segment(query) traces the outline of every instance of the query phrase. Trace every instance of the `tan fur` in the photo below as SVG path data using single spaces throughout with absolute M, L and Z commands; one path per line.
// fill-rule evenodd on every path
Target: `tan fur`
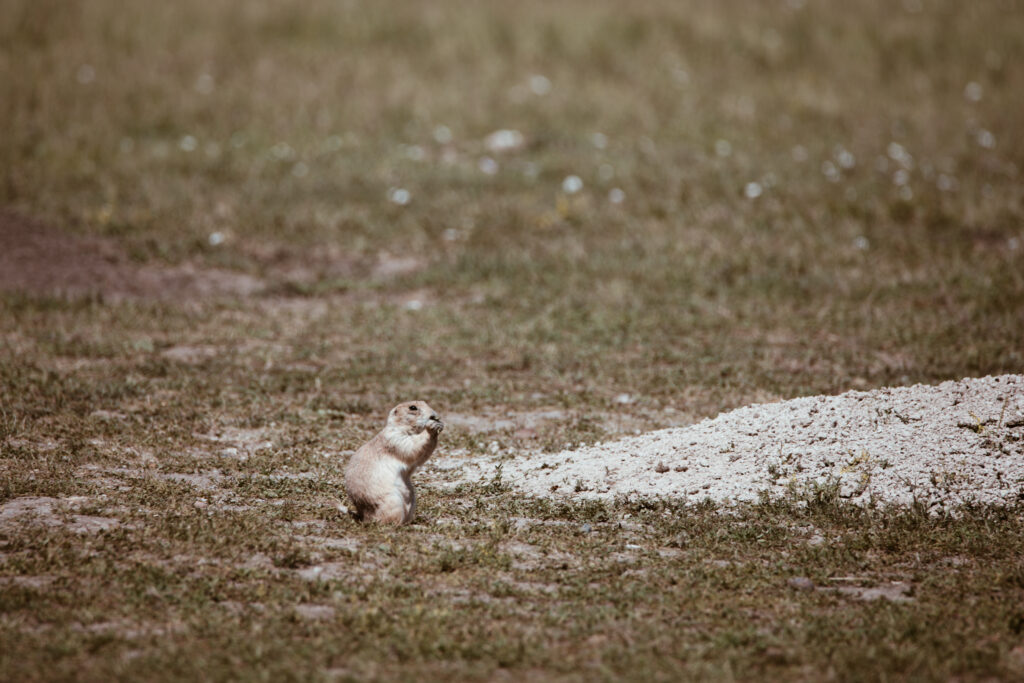
M 345 473 L 345 481 L 347 492 L 355 507 L 354 515 L 357 519 L 399 524 L 409 524 L 415 515 L 415 493 L 411 480 L 412 473 L 430 457 L 436 446 L 443 424 L 433 409 L 425 401 L 412 401 L 397 405 L 390 412 L 384 429 L 356 451 L 348 463 Z

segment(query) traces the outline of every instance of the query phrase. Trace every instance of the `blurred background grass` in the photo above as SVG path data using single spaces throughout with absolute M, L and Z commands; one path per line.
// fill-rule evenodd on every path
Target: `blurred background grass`
M 1024 14 L 1016 2 L 718 2 L 560 3 L 248 2 L 183 0 L 172 4 L 3 0 L 0 15 L 0 202 L 72 231 L 115 237 L 140 261 L 197 261 L 266 276 L 271 265 L 287 264 L 291 288 L 311 296 L 348 291 L 421 292 L 431 305 L 412 317 L 398 305 L 363 323 L 358 312 L 334 309 L 320 333 L 351 349 L 365 349 L 383 372 L 412 349 L 409 386 L 446 383 L 427 370 L 494 355 L 544 381 L 610 395 L 627 390 L 669 401 L 694 386 L 714 394 L 699 413 L 756 398 L 1009 371 L 1024 367 L 1024 260 L 1021 192 Z M 416 258 L 395 280 L 369 281 L 365 270 L 385 258 Z M 487 136 L 502 128 L 521 132 L 523 145 L 502 151 L 488 147 Z M 583 189 L 565 192 L 566 177 L 578 176 Z

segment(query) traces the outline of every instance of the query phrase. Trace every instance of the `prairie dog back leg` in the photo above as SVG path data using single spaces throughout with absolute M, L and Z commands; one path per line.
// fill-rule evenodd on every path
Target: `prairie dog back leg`
M 403 524 L 406 520 L 406 514 L 408 507 L 404 496 L 397 490 L 394 491 L 382 499 L 378 504 L 372 516 L 372 519 L 379 522 L 398 524 Z

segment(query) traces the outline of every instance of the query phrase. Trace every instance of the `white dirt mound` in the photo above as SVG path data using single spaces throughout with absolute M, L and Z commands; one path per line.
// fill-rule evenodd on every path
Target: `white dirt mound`
M 609 499 L 621 495 L 662 496 L 698 501 L 708 498 L 723 503 L 757 500 L 765 492 L 774 497 L 824 486 L 837 486 L 840 496 L 861 504 L 871 501 L 905 504 L 920 501 L 932 506 L 953 507 L 966 503 L 1008 503 L 1024 498 L 1024 375 L 1008 375 L 861 392 L 855 391 L 836 396 L 816 396 L 742 408 L 687 427 L 668 429 L 562 453 L 524 455 L 506 460 L 445 458 L 436 465 L 465 479 L 490 480 L 500 464 L 502 481 L 525 493 L 538 496 L 560 495 Z

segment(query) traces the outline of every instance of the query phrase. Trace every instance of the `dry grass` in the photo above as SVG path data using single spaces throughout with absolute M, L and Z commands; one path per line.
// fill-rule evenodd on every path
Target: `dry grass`
M 448 449 L 548 449 L 691 420 L 757 400 L 1024 369 L 1024 145 L 1018 113 L 1024 110 L 1024 15 L 1018 2 L 778 2 L 504 3 L 175 2 L 168 5 L 0 0 L 0 230 L 59 231 L 68 248 L 2 263 L 40 270 L 0 298 L 0 679 L 452 678 L 971 679 L 1024 677 L 1024 524 L 1019 510 L 971 509 L 956 518 L 930 518 L 918 510 L 847 510 L 826 488 L 785 504 L 754 506 L 732 515 L 647 501 L 602 506 L 519 500 L 501 486 L 423 491 L 419 525 L 399 530 L 357 527 L 335 511 L 345 453 L 373 432 L 391 403 L 415 396 L 459 416 L 543 413 L 527 430 L 484 424 L 444 432 Z M 524 146 L 496 153 L 484 141 L 495 129 L 521 130 Z M 865 601 L 856 589 L 874 587 L 897 599 Z M 563 192 L 567 175 L 582 179 L 581 192 Z M 125 272 L 148 285 L 124 286 Z

